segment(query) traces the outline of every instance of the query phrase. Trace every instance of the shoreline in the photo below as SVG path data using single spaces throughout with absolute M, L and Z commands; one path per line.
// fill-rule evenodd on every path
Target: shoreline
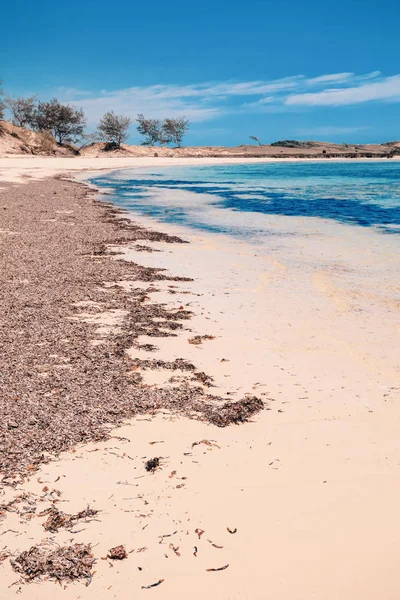
M 190 237 L 190 244 L 167 244 L 150 239 L 142 242 L 154 251 L 125 252 L 125 258 L 137 260 L 145 269 L 164 268 L 168 276 L 186 277 L 195 274 L 195 281 L 156 281 L 151 297 L 168 309 L 194 312 L 177 337 L 140 336 L 134 355 L 142 360 L 162 359 L 170 363 L 183 355 L 212 377 L 217 391 L 225 391 L 233 401 L 247 392 L 264 398 L 266 408 L 248 424 L 222 429 L 200 422 L 174 417 L 164 410 L 151 420 L 132 419 L 114 431 L 111 440 L 84 445 L 41 468 L 32 479 L 17 490 L 43 496 L 43 506 L 57 498 L 43 491 L 43 485 L 61 490 L 61 511 L 77 512 L 89 504 L 99 509 L 98 522 L 81 523 L 85 530 L 72 536 L 74 540 L 99 544 L 95 551 L 97 571 L 90 586 L 70 585 L 65 590 L 48 582 L 20 588 L 26 599 L 123 597 L 133 588 L 140 599 L 152 592 L 162 598 L 203 598 L 211 589 L 213 598 L 307 599 L 312 595 L 329 600 L 375 599 L 380 593 L 384 578 L 388 599 L 398 597 L 395 544 L 400 532 L 392 521 L 400 496 L 397 480 L 397 413 L 396 304 L 390 284 L 390 268 L 382 277 L 383 256 L 374 244 L 366 247 L 362 234 L 354 239 L 320 222 L 318 235 L 275 240 L 263 248 L 214 234 L 200 235 L 181 227 L 160 223 L 157 228 L 172 236 Z M 20 532 L 16 539 L 8 532 L 2 539 L 23 549 L 46 536 L 38 518 L 27 519 L 15 513 L 7 515 L 7 527 Z M 169 369 L 141 370 L 145 385 L 164 385 L 171 376 Z M 100 560 L 111 546 L 123 543 L 132 554 L 119 564 Z M 143 459 L 162 455 L 161 469 L 146 475 Z M 5 560 L 0 569 L 7 585 L 16 579 Z M 130 293 L 138 287 L 121 280 L 121 293 Z M 137 216 L 133 220 L 154 230 L 156 223 Z M 150 593 L 140 587 L 164 579 L 161 585 Z M 194 345 L 187 340 L 206 334 L 214 337 Z M 60 530 L 56 539 L 64 543 L 72 533 Z M 220 574 L 205 571 L 226 565 L 230 566 Z M 159 351 L 149 351 L 148 344 L 158 345 Z M 116 321 L 96 324 L 110 328 Z M 194 529 L 206 530 L 200 539 Z M 373 339 L 380 339 L 379 349 L 373 346 Z M 331 564 L 341 565 L 333 575 Z M 110 250 L 122 251 L 117 242 Z M 372 549 L 367 541 L 378 540 Z M 16 587 L 7 590 L 14 597 Z
M 161 166 L 170 166 L 236 164 L 278 163 L 327 162 L 347 162 L 351 163 L 358 162 L 388 162 L 388 159 L 380 158 L 367 158 L 351 159 L 333 158 L 329 159 L 319 158 L 287 158 L 234 158 L 230 157 L 216 158 L 195 158 L 145 157 L 107 157 L 103 158 L 93 157 L 77 157 L 73 158 L 54 156 L 55 157 L 29 156 L 18 156 L 0 157 L 0 182 L 5 181 L 18 183 L 22 181 L 26 182 L 30 180 L 40 179 L 57 175 L 87 171 L 110 171 L 122 169 Z M 400 161 L 400 156 L 390 159 L 395 162 Z

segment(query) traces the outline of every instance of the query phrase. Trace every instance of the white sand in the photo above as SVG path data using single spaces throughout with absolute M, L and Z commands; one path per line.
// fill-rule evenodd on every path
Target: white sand
M 193 165 L 222 164 L 244 162 L 252 162 L 245 159 L 226 158 L 222 159 L 208 158 L 194 158 L 142 157 L 108 157 L 104 158 L 86 157 L 65 158 L 61 157 L 22 156 L 20 157 L 0 158 L 0 181 L 20 183 L 66 173 L 77 173 L 85 171 L 112 170 L 122 168 L 148 167 L 157 166 L 176 166 L 189 164 Z M 262 162 L 271 162 L 272 159 L 256 159 Z
M 107 157 L 103 158 L 89 157 L 52 157 L 23 155 L 19 157 L 12 156 L 0 159 L 0 182 L 5 181 L 19 183 L 56 175 L 84 171 L 110 170 L 122 168 L 165 166 L 224 164 L 246 163 L 253 162 L 300 162 L 304 161 L 320 163 L 321 159 L 288 159 L 284 158 L 278 159 L 265 157 L 255 159 L 233 158 L 229 157 L 219 158 L 179 158 L 157 157 Z M 381 159 L 356 159 L 360 161 L 371 161 L 376 162 Z M 328 159 L 337 163 L 347 159 Z M 400 160 L 400 157 L 395 157 L 391 160 Z M 382 159 L 385 163 L 388 159 Z
M 398 440 L 400 372 L 399 367 L 399 253 L 395 237 L 320 220 L 267 217 L 274 233 L 295 235 L 274 235 L 255 245 L 217 235 L 199 235 L 179 227 L 159 225 L 159 229 L 186 236 L 192 244 L 177 245 L 151 244 L 163 253 L 127 253 L 127 257 L 150 266 L 163 266 L 176 275 L 193 276 L 194 283 L 162 282 L 150 301 L 163 301 L 194 310 L 195 316 L 177 338 L 140 338 L 140 343 L 157 343 L 160 353 L 131 352 L 142 358 L 186 358 L 215 378 L 217 394 L 229 392 L 234 400 L 246 393 L 261 395 L 269 407 L 250 424 L 222 429 L 164 414 L 151 421 L 137 419 L 116 430 L 115 435 L 128 438 L 86 446 L 45 467 L 21 489 L 39 493 L 45 485 L 62 491 L 60 509 L 72 513 L 90 505 L 101 510 L 98 521 L 74 527 L 81 533 L 46 534 L 40 524 L 46 517 L 21 522 L 10 514 L 2 528 L 16 530 L 2 535 L 0 546 L 23 550 L 49 536 L 56 539 L 93 542 L 96 557 L 105 556 L 109 548 L 121 543 L 134 552 L 122 563 L 98 560 L 90 587 L 77 584 L 64 589 L 50 582 L 21 587 L 20 596 L 29 600 L 114 598 L 213 599 L 336 600 L 399 600 L 400 584 L 397 574 L 400 525 L 397 515 L 400 498 L 399 471 L 400 449 Z M 20 586 L 7 587 L 18 579 L 6 560 L 0 568 L 4 599 L 14 597 Z M 144 472 L 143 461 L 154 456 L 162 456 L 163 468 L 152 475 Z M 148 384 L 165 384 L 171 373 L 145 372 Z M 216 337 L 197 346 L 187 343 L 194 334 L 210 334 Z M 146 591 L 140 587 L 165 579 L 159 587 Z M 205 439 L 214 441 L 216 446 L 190 444 Z M 206 568 L 230 566 L 222 572 L 206 572 Z M 205 531 L 200 540 L 194 530 L 199 527 Z M 179 557 L 168 546 L 179 547 Z M 233 536 L 225 528 L 238 528 Z M 172 538 L 158 537 L 176 532 Z

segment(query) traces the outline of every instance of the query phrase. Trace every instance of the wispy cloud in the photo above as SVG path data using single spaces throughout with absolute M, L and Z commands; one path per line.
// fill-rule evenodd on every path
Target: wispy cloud
M 340 88 L 326 89 L 319 92 L 311 93 L 301 93 L 290 95 L 284 99 L 284 103 L 289 106 L 340 106 L 356 104 L 372 101 L 400 101 L 400 74 L 394 76 L 380 79 L 371 83 L 364 83 L 360 85 L 346 88 Z
M 307 80 L 307 83 L 311 85 L 313 84 L 336 83 L 341 83 L 347 81 L 354 76 L 354 73 L 345 72 L 343 73 L 331 74 L 315 77 Z
M 134 117 L 141 112 L 152 117 L 163 118 L 170 116 L 184 115 L 194 122 L 211 120 L 228 113 L 238 113 L 242 111 L 265 112 L 279 112 L 307 109 L 320 106 L 343 106 L 375 100 L 386 101 L 400 101 L 400 74 L 384 78 L 379 71 L 362 75 L 345 72 L 308 77 L 300 75 L 271 80 L 206 82 L 184 85 L 166 85 L 136 86 L 112 91 L 104 90 L 96 94 L 72 88 L 63 88 L 57 91 L 62 99 L 82 107 L 86 113 L 90 124 L 94 125 L 106 111 L 111 110 Z

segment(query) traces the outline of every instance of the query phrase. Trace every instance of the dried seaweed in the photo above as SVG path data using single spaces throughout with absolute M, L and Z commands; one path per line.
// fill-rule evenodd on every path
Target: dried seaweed
M 214 548 L 218 549 L 222 549 L 223 547 L 222 545 L 218 545 L 212 542 L 213 541 L 209 539 L 207 540 Z
M 0 553 L 0 564 L 6 560 L 7 558 L 11 556 L 11 552 L 5 548 L 6 549 L 1 550 Z
M 128 555 L 126 549 L 124 545 L 118 545 L 118 546 L 111 548 L 108 552 L 107 557 L 113 560 L 121 560 L 126 559 Z
M 61 528 L 70 529 L 79 521 L 84 519 L 86 520 L 97 515 L 99 511 L 97 510 L 88 508 L 76 514 L 68 514 L 58 510 L 55 506 L 52 506 L 38 516 L 49 514 L 48 518 L 43 524 L 44 529 L 53 533 L 55 533 Z
M 194 345 L 199 345 L 205 340 L 211 340 L 215 339 L 215 336 L 210 335 L 206 334 L 207 335 L 197 335 L 192 338 L 188 339 L 188 343 Z
M 234 402 L 227 402 L 218 408 L 214 407 L 209 411 L 207 415 L 209 422 L 220 427 L 224 427 L 231 424 L 245 423 L 253 416 L 264 408 L 264 404 L 262 400 L 254 396 L 252 397 L 247 397 L 241 400 Z
M 145 586 L 141 586 L 142 589 L 150 589 L 159 586 L 164 580 L 165 579 L 160 579 L 160 580 L 152 584 Z
M 195 532 L 198 536 L 198 538 L 199 540 L 204 533 L 204 530 L 203 530 L 199 528 L 198 527 L 195 531 Z
M 155 457 L 146 461 L 145 466 L 146 471 L 151 472 L 153 472 L 160 467 L 160 457 Z
M 81 443 L 106 439 L 111 428 L 138 414 L 153 414 L 162 409 L 222 426 L 245 421 L 262 408 L 262 403 L 245 399 L 233 404 L 221 404 L 221 397 L 204 394 L 203 388 L 182 384 L 175 387 L 146 387 L 134 368 L 160 368 L 196 372 L 195 366 L 183 359 L 172 361 L 131 361 L 125 351 L 133 346 L 141 335 L 156 337 L 174 336 L 182 327 L 182 321 L 191 318 L 190 310 L 169 310 L 166 305 L 141 301 L 153 288 L 127 291 L 117 284 L 121 281 L 140 281 L 152 284 L 158 280 L 187 281 L 191 278 L 167 276 L 161 269 L 150 268 L 109 256 L 108 245 L 122 245 L 143 240 L 183 243 L 179 238 L 141 228 L 122 216 L 123 212 L 109 204 L 97 201 L 86 186 L 59 178 L 29 183 L 29 187 L 3 184 L 2 195 L 2 228 L 18 232 L 17 236 L 2 236 L 0 240 L 0 358 L 2 371 L 0 381 L 0 469 L 3 484 L 14 485 L 52 457 Z M 127 313 L 118 333 L 111 334 L 104 343 L 97 343 L 96 325 L 79 320 L 79 305 L 82 301 L 96 303 L 102 311 L 121 309 Z M 113 282 L 114 286 L 104 287 L 104 282 Z
M 30 495 L 25 492 L 8 501 L 10 502 L 0 504 L 0 518 L 4 517 L 8 514 L 6 513 L 15 512 L 19 514 L 23 513 L 19 509 L 19 505 L 23 502 L 30 502 Z
M 196 381 L 201 383 L 202 384 L 207 387 L 212 387 L 214 384 L 214 379 L 210 376 L 208 375 L 204 372 L 195 372 L 192 378 L 191 377 L 192 381 Z
M 149 369 L 154 370 L 159 369 L 163 369 L 170 370 L 195 371 L 196 367 L 191 363 L 185 360 L 180 358 L 170 362 L 159 359 L 148 360 L 144 360 L 136 358 L 132 361 L 133 365 L 144 370 Z
M 218 568 L 210 568 L 206 569 L 206 571 L 211 572 L 215 572 L 222 571 L 228 568 L 229 566 L 229 564 L 227 564 L 223 566 Z
M 179 546 L 175 547 L 171 542 L 169 545 L 169 549 L 171 549 L 176 555 L 176 556 L 180 557 L 181 555 L 179 551 Z
M 92 574 L 92 569 L 95 559 L 92 553 L 90 544 L 76 544 L 69 546 L 59 546 L 53 543 L 47 541 L 39 545 L 30 547 L 30 550 L 22 552 L 21 554 L 11 561 L 12 568 L 22 576 L 25 581 L 30 581 L 41 578 L 47 578 L 55 580 L 59 582 L 65 582 L 77 580 L 85 580 L 87 585 L 91 582 Z
M 192 450 L 195 446 L 202 444 L 212 447 L 221 448 L 217 444 L 212 441 L 205 439 L 198 441 L 192 443 L 191 446 Z

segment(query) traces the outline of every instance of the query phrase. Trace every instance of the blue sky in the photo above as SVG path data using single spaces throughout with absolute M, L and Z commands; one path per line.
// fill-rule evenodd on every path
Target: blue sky
M 248 135 L 258 135 L 264 143 L 286 138 L 365 142 L 400 139 L 400 67 L 398 46 L 400 14 L 400 0 L 333 0 L 205 0 L 195 3 L 188 0 L 138 1 L 72 0 L 66 2 L 20 0 L 18 4 L 7 2 L 2 8 L 3 31 L 0 41 L 0 74 L 7 92 L 12 95 L 37 93 L 40 98 L 57 97 L 83 108 L 87 114 L 90 128 L 94 128 L 100 116 L 109 109 L 135 117 L 138 112 L 155 117 L 185 115 L 193 122 L 186 143 L 196 145 L 249 143 Z M 131 141 L 140 141 L 133 127 Z

